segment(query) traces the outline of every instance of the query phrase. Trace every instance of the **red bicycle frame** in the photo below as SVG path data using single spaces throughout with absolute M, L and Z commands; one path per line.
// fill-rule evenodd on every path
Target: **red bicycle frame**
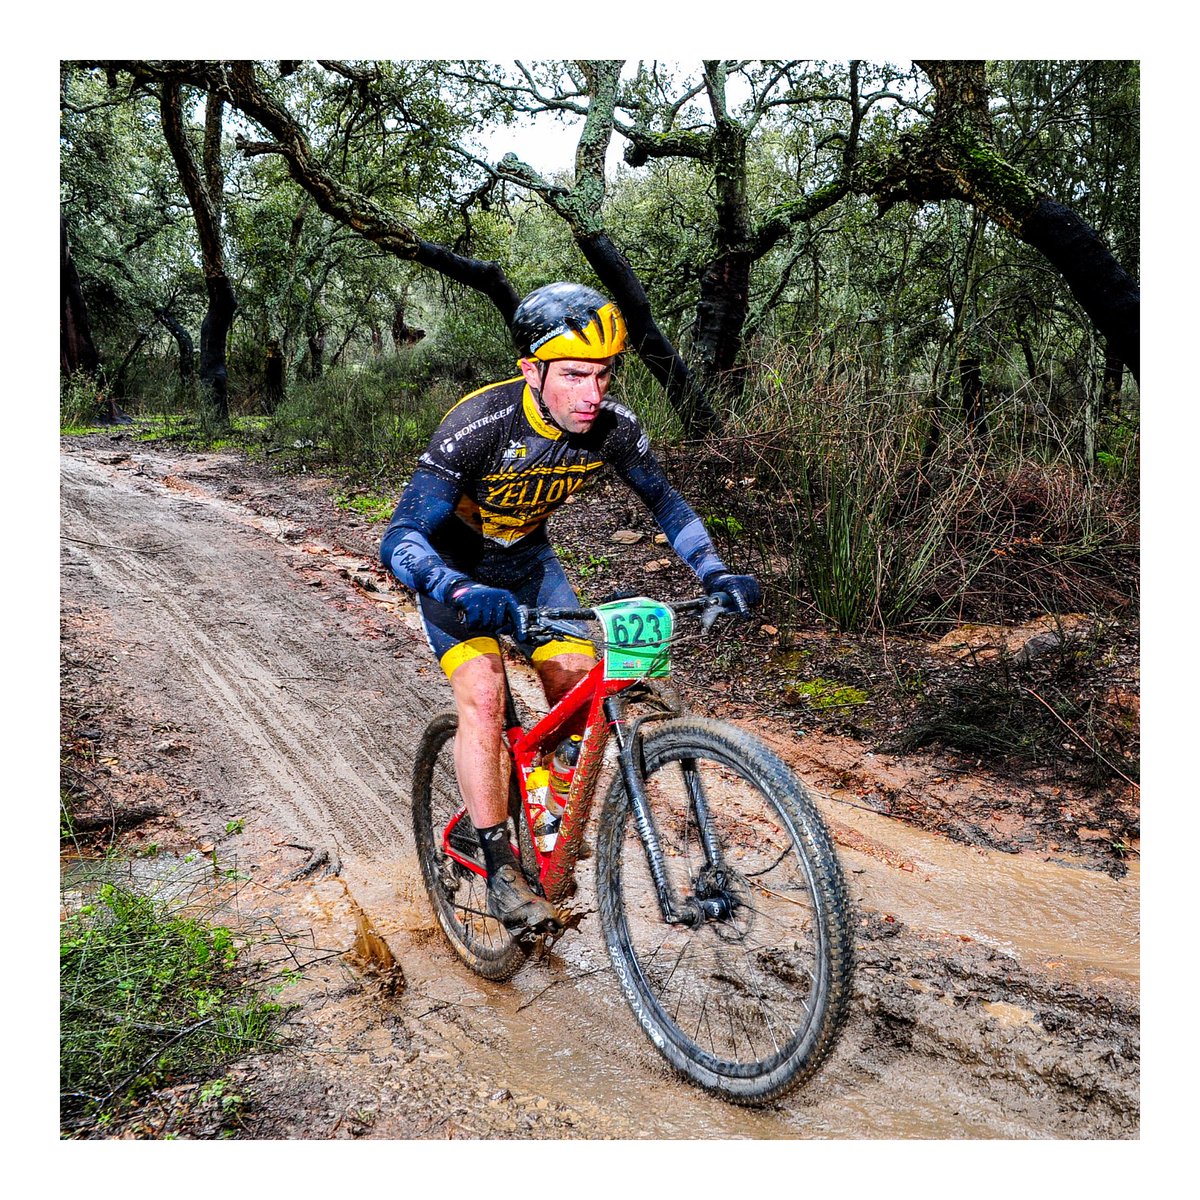
M 580 753 L 570 786 L 556 844 L 547 855 L 534 844 L 540 882 L 548 899 L 557 904 L 570 883 L 585 829 L 610 730 L 603 706 L 607 699 L 637 682 L 631 679 L 605 679 L 604 664 L 601 660 L 533 727 L 526 731 L 517 719 L 515 709 L 509 697 L 507 741 L 526 819 L 533 827 L 528 805 L 526 775 L 558 744 L 572 720 L 586 708 L 587 712 Z M 464 807 L 450 820 L 443 835 L 443 850 L 455 861 L 478 874 L 486 875 L 483 866 L 464 854 L 452 843 L 452 834 L 461 820 L 470 820 Z

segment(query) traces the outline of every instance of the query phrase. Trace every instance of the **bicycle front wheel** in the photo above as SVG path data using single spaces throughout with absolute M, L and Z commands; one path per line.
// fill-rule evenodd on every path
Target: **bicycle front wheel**
M 414 833 L 423 879 L 438 923 L 456 953 L 477 974 L 496 981 L 509 979 L 525 961 L 526 951 L 488 911 L 485 877 L 467 868 L 444 851 L 443 840 L 446 829 L 463 807 L 454 764 L 454 741 L 457 729 L 457 715 L 451 711 L 438 714 L 424 731 L 413 766 L 412 811 Z M 469 815 L 464 814 L 450 834 L 451 843 L 461 855 L 483 865 L 483 859 Z
M 715 721 L 687 718 L 666 721 L 643 740 L 646 794 L 662 857 L 677 903 L 690 908 L 698 924 L 668 924 L 663 918 L 647 855 L 622 777 L 615 778 L 602 810 L 597 849 L 598 906 L 608 950 L 627 1000 L 651 1042 L 673 1065 L 701 1085 L 737 1103 L 754 1104 L 774 1099 L 809 1079 L 832 1049 L 847 1011 L 853 975 L 852 929 L 845 883 L 830 838 L 806 788 L 777 757 L 744 731 Z

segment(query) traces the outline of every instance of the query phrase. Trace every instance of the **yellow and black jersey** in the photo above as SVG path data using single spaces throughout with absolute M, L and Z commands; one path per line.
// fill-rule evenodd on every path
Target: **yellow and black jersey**
M 550 513 L 609 463 L 624 477 L 650 456 L 649 443 L 633 412 L 606 399 L 591 429 L 583 435 L 569 435 L 545 420 L 522 377 L 488 386 L 464 398 L 447 414 L 419 460 L 420 467 L 462 489 L 455 513 L 487 541 L 513 546 L 540 528 Z
M 700 577 L 723 568 L 699 519 L 668 481 L 634 412 L 606 398 L 591 428 L 583 434 L 568 434 L 546 420 L 521 376 L 472 392 L 450 410 L 432 437 L 383 537 L 380 556 L 402 582 L 419 592 L 441 600 L 485 558 L 496 561 L 501 576 L 506 559 L 516 564 L 523 549 L 545 540 L 544 525 L 549 515 L 609 465 L 637 493 L 666 533 L 674 549 Z

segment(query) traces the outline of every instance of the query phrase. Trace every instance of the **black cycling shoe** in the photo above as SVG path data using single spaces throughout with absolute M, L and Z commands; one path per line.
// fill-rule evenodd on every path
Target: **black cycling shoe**
M 532 934 L 555 931 L 560 927 L 555 909 L 545 898 L 535 893 L 517 866 L 506 864 L 498 868 L 488 881 L 487 904 L 490 913 L 515 935 Z

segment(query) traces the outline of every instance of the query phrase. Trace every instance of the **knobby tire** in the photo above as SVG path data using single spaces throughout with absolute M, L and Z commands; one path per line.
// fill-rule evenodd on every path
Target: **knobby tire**
M 704 893 L 726 897 L 733 915 L 690 928 L 664 922 L 621 775 L 612 782 L 601 812 L 597 850 L 598 908 L 608 950 L 625 996 L 645 1034 L 669 1062 L 699 1084 L 738 1104 L 760 1104 L 777 1098 L 811 1078 L 833 1047 L 848 1010 L 853 974 L 852 921 L 845 883 L 831 840 L 806 788 L 774 754 L 744 731 L 716 721 L 687 717 L 668 720 L 646 733 L 643 743 L 647 797 L 677 898 Z M 707 862 L 692 794 L 700 789 L 708 807 L 708 846 L 720 846 L 717 868 Z
M 426 729 L 419 744 L 413 768 L 412 805 L 413 828 L 423 879 L 438 923 L 456 953 L 474 972 L 489 980 L 502 981 L 511 977 L 524 964 L 528 951 L 488 914 L 485 878 L 456 863 L 442 849 L 442 834 L 447 824 L 463 803 L 457 783 L 452 756 L 458 718 L 452 710 L 436 715 Z M 468 815 L 459 825 L 468 841 L 475 834 Z

